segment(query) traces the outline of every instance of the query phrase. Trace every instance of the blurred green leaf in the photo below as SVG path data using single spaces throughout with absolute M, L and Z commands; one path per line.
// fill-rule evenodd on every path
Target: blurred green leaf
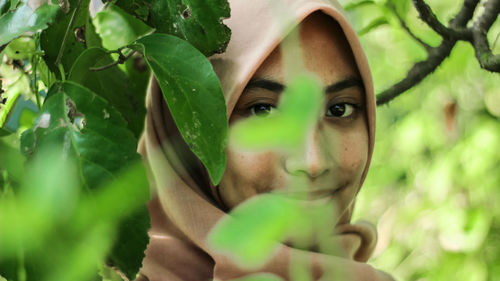
M 211 1 L 197 0 L 135 0 L 131 1 L 119 1 L 115 3 L 125 11 L 141 19 L 150 26 L 156 29 L 157 32 L 170 34 L 186 40 L 206 56 L 209 56 L 215 53 L 220 53 L 224 51 L 229 41 L 231 32 L 229 28 L 222 23 L 222 20 L 230 16 L 230 8 L 227 0 L 215 0 Z
M 299 210 L 291 201 L 276 195 L 265 194 L 250 199 L 239 205 L 231 211 L 230 215 L 218 223 L 218 224 L 212 231 L 208 239 L 212 247 L 229 255 L 241 266 L 248 269 L 257 268 L 265 263 L 270 257 L 272 253 L 288 234 L 292 226 L 292 222 L 296 220 L 301 216 Z
M 90 67 L 97 67 L 110 64 L 114 61 L 106 50 L 99 48 L 90 48 L 82 52 L 74 63 L 69 75 L 68 80 L 81 84 L 108 101 L 112 106 L 118 110 L 128 123 L 128 127 L 134 134 L 138 138 L 142 132 L 145 113 L 144 101 L 146 89 L 138 92 L 134 91 L 135 89 L 130 85 L 133 83 L 125 73 L 116 66 L 100 71 L 90 71 Z
M 231 130 L 232 138 L 236 146 L 240 146 L 247 149 L 283 149 L 294 150 L 303 144 L 307 135 L 307 131 L 311 129 L 314 123 L 319 117 L 322 99 L 323 91 L 317 80 L 309 76 L 299 76 L 290 83 L 283 94 L 276 114 L 270 116 L 262 117 L 256 116 L 235 124 Z
M 142 38 L 132 46 L 143 53 L 149 66 L 157 79 L 173 118 L 183 138 L 193 152 L 206 167 L 213 183 L 218 184 L 224 172 L 226 163 L 225 150 L 228 126 L 225 102 L 219 81 L 209 61 L 197 50 L 185 41 L 174 36 L 163 34 L 153 34 Z
M 9 42 L 9 43 L 3 51 L 6 56 L 11 59 L 19 59 L 24 60 L 22 59 L 30 58 L 32 55 L 36 50 L 36 48 L 35 43 L 33 39 L 28 37 L 20 37 Z
M 0 46 L 7 44 L 10 41 L 18 37 L 26 32 L 35 32 L 47 28 L 47 24 L 53 21 L 59 9 L 59 5 L 44 4 L 34 10 L 29 6 L 25 1 L 16 10 L 10 11 L 0 16 L 0 34 L 3 34 L 0 38 Z

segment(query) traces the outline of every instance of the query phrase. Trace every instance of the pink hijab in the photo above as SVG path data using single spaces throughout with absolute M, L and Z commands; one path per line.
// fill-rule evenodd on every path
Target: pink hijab
M 269 262 L 257 270 L 251 271 L 239 268 L 230 258 L 214 250 L 208 245 L 207 237 L 213 227 L 222 219 L 228 215 L 209 195 L 203 192 L 203 185 L 208 183 L 208 177 L 202 169 L 190 169 L 183 156 L 179 156 L 179 136 L 177 131 L 172 129 L 172 121 L 158 85 L 153 78 L 149 88 L 146 102 L 147 110 L 145 129 L 138 148 L 149 169 L 149 175 L 153 197 L 149 205 L 152 227 L 149 233 L 150 241 L 138 280 L 144 281 L 229 280 L 257 272 L 268 272 L 279 276 L 285 280 L 290 280 L 289 270 L 291 254 L 310 261 L 315 280 L 319 280 L 326 267 L 346 271 L 352 280 L 393 280 L 386 275 L 365 264 L 373 251 L 376 241 L 376 232 L 371 225 L 363 223 L 356 224 L 346 223 L 338 226 L 336 240 L 345 248 L 345 256 L 334 256 L 295 249 L 282 244 Z M 224 22 L 232 31 L 232 36 L 225 53 L 212 56 L 210 60 L 221 82 L 229 117 L 244 88 L 254 73 L 266 58 L 279 44 L 286 35 L 312 12 L 321 11 L 339 23 L 351 48 L 365 87 L 367 116 L 369 135 L 369 164 L 373 148 L 375 124 L 375 101 L 371 76 L 368 63 L 357 36 L 343 13 L 339 4 L 334 0 L 230 0 L 231 18 Z M 288 17 L 276 18 L 276 7 L 282 7 Z M 351 203 L 345 221 L 349 222 L 352 208 Z M 368 163 L 363 174 L 364 179 L 368 169 Z

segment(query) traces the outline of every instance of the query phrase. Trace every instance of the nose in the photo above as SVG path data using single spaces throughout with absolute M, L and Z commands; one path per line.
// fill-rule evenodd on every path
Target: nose
M 317 125 L 315 129 L 311 130 L 306 137 L 305 145 L 298 150 L 293 152 L 294 153 L 285 157 L 283 163 L 285 171 L 292 175 L 297 175 L 304 174 L 312 180 L 322 176 L 328 173 L 332 170 L 333 160 L 330 154 L 329 144 L 326 140 L 322 133 L 321 125 Z

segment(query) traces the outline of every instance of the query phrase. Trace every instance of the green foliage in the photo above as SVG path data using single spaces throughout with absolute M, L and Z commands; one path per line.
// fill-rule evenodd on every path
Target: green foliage
M 21 2 L 19 7 L 11 8 L 8 12 L 4 13 L 0 16 L 0 34 L 2 35 L 0 38 L 0 50 L 5 44 L 27 32 L 35 32 L 41 29 L 45 29 L 48 23 L 50 23 L 54 20 L 55 16 L 59 9 L 58 5 L 44 4 L 39 7 L 34 9 L 27 4 L 27 1 Z M 7 6 L 5 0 L 5 9 Z M 13 4 L 15 0 L 10 3 Z
M 135 117 L 145 115 L 144 99 L 145 95 L 144 91 L 140 92 L 136 92 L 134 87 L 130 85 L 134 82 L 117 66 L 112 67 L 101 71 L 88 71 L 92 67 L 97 67 L 110 64 L 114 61 L 111 56 L 105 49 L 99 48 L 88 48 L 78 57 L 74 63 L 67 79 L 86 86 L 95 93 L 99 93 L 99 95 L 111 103 L 121 114 L 126 120 L 129 128 L 137 138 L 141 134 L 143 127 L 143 120 Z M 120 95 L 115 94 L 120 92 Z
M 229 5 L 226 0 L 215 0 L 211 1 L 199 0 L 172 0 L 168 1 L 158 0 L 135 0 L 131 1 L 118 1 L 116 4 L 125 11 L 141 19 L 150 26 L 156 29 L 157 32 L 171 34 L 183 39 L 195 47 L 206 56 L 216 53 L 220 53 L 224 51 L 229 40 L 231 32 L 228 27 L 222 24 L 222 20 L 229 17 L 230 13 Z
M 199 114 L 200 122 L 194 122 L 185 110 L 181 116 L 173 109 L 177 121 L 190 129 L 181 132 L 198 138 L 190 142 L 205 163 L 214 180 L 220 179 L 225 163 L 223 155 L 227 132 L 226 110 L 219 83 L 207 59 L 188 43 L 169 35 L 156 35 L 137 40 L 155 30 L 132 15 L 109 3 L 93 19 L 90 15 L 89 0 L 60 1 L 59 5 L 45 4 L 34 11 L 26 2 L 2 0 L 0 4 L 1 74 L 0 136 L 0 186 L 0 276 L 9 280 L 120 280 L 121 275 L 133 280 L 141 265 L 148 239 L 149 218 L 145 203 L 149 198 L 149 190 L 142 165 L 136 152 L 138 136 L 142 133 L 145 113 L 144 100 L 151 65 L 168 98 L 178 98 L 193 106 L 187 109 Z M 191 19 L 172 19 L 184 28 L 181 34 L 170 30 L 173 34 L 190 40 L 207 54 L 223 50 L 229 39 L 229 30 L 220 22 L 221 18 L 230 16 L 227 1 L 220 1 L 211 14 L 199 11 L 208 4 L 194 2 L 188 12 Z M 159 5 L 151 9 L 151 15 L 164 16 L 169 12 Z M 168 28 L 161 28 L 162 19 L 156 18 L 153 27 L 168 33 Z M 210 122 L 206 122 L 204 110 L 210 104 Z M 200 33 L 206 32 L 204 39 L 198 38 Z M 217 37 L 213 36 L 214 32 L 223 32 Z M 143 6 L 142 11 L 149 13 L 149 9 Z M 166 85 L 164 81 L 179 83 Z M 149 60 L 144 61 L 143 52 Z M 216 144 L 215 149 L 207 143 Z M 193 65 L 202 66 L 193 70 Z
M 218 184 L 225 170 L 225 148 L 227 137 L 227 116 L 225 108 L 225 102 L 219 81 L 212 69 L 210 62 L 200 53 L 185 41 L 173 36 L 162 34 L 153 34 L 140 39 L 134 44 L 134 48 L 142 51 L 162 90 L 165 99 L 175 122 L 183 138 L 193 152 L 206 167 L 213 183 Z

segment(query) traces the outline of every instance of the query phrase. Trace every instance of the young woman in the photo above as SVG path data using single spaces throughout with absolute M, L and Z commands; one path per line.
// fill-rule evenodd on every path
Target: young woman
M 231 1 L 231 18 L 225 22 L 232 29 L 232 36 L 226 52 L 210 58 L 222 85 L 226 101 L 230 128 L 240 121 L 255 115 L 265 118 L 274 111 L 283 92 L 290 80 L 284 63 L 282 42 L 291 31 L 298 31 L 298 40 L 290 41 L 301 49 L 295 71 L 307 72 L 318 78 L 324 90 L 324 105 L 321 116 L 306 137 L 306 146 L 301 153 L 288 156 L 279 152 L 248 152 L 239 150 L 228 140 L 226 171 L 219 186 L 211 186 L 206 173 L 182 140 L 172 120 L 157 84 L 153 80 L 148 94 L 146 127 L 139 149 L 150 169 L 153 198 L 149 206 L 152 223 L 149 243 L 139 280 L 229 280 L 257 272 L 269 272 L 287 280 L 291 279 L 289 271 L 292 254 L 309 261 L 315 280 L 319 280 L 326 270 L 345 271 L 346 280 L 392 280 L 389 276 L 375 270 L 365 263 L 373 250 L 376 240 L 375 230 L 367 224 L 354 224 L 350 222 L 354 199 L 367 173 L 374 143 L 375 105 L 371 76 L 366 58 L 355 33 L 343 14 L 339 5 L 333 0 L 264 0 L 238 1 Z M 324 253 L 313 249 L 298 249 L 284 243 L 263 267 L 250 271 L 240 268 L 230 258 L 210 247 L 207 237 L 217 222 L 226 217 L 229 211 L 250 198 L 284 188 L 292 180 L 302 180 L 307 200 L 330 200 L 336 204 L 339 215 L 336 223 L 331 225 L 333 239 L 344 248 L 341 254 Z

